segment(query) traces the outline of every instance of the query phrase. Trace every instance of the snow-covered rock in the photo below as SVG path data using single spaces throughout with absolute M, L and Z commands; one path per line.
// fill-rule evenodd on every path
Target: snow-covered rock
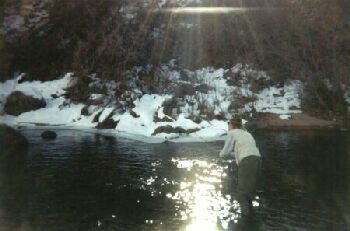
M 41 99 L 38 99 L 31 96 L 26 95 L 19 91 L 14 91 L 16 92 L 13 92 L 7 97 L 6 102 L 4 106 L 4 112 L 11 115 L 17 116 L 25 112 L 32 111 L 34 111 L 40 108 L 45 108 L 46 104 L 45 100 Z

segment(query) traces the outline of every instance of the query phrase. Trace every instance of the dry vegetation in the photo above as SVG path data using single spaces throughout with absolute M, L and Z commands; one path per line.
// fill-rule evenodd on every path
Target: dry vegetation
M 245 14 L 232 16 L 212 15 L 194 17 L 190 20 L 199 23 L 199 31 L 182 32 L 182 37 L 191 39 L 197 38 L 191 42 L 179 41 L 177 50 L 184 50 L 189 51 L 182 56 L 182 65 L 193 68 L 211 65 L 218 67 L 230 67 L 237 63 L 247 63 L 259 69 L 267 71 L 273 79 L 272 84 L 282 84 L 289 79 L 299 79 L 305 83 L 305 90 L 303 96 L 303 110 L 317 115 L 342 114 L 346 113 L 347 107 L 344 97 L 345 86 L 350 84 L 349 67 L 350 55 L 350 26 L 348 22 L 350 11 L 350 2 L 329 0 L 297 0 L 290 4 L 285 4 L 284 7 L 267 11 L 252 11 Z
M 47 7 L 49 14 L 48 23 L 19 35 L 15 43 L 6 43 L 3 37 L 0 41 L 1 61 L 1 79 L 10 76 L 14 71 L 26 72 L 28 79 L 48 80 L 59 76 L 68 71 L 73 71 L 81 80 L 69 94 L 77 100 L 85 100 L 88 82 L 85 77 L 94 72 L 101 78 L 125 81 L 125 71 L 136 65 L 151 63 L 155 66 L 168 61 L 172 58 L 178 58 L 180 66 L 192 69 L 205 66 L 230 67 L 237 63 L 246 63 L 259 69 L 267 71 L 273 78 L 272 84 L 281 83 L 288 79 L 299 79 L 306 83 L 303 99 L 303 110 L 311 112 L 325 114 L 344 114 L 347 110 L 344 94 L 344 86 L 349 86 L 350 37 L 349 18 L 349 3 L 345 0 L 306 0 L 284 1 L 283 7 L 276 10 L 264 11 L 253 11 L 245 14 L 235 15 L 188 16 L 187 21 L 197 24 L 197 28 L 190 30 L 173 26 L 177 19 L 163 14 L 150 14 L 141 10 L 134 20 L 126 20 L 118 13 L 123 1 L 107 0 L 103 1 L 89 0 L 53 0 Z M 142 84 L 150 91 L 155 88 L 154 83 L 162 84 L 157 75 L 152 73 Z M 155 28 L 160 28 L 161 24 L 170 25 L 165 34 L 156 39 L 151 36 Z M 259 1 L 263 5 L 281 6 L 281 1 Z M 246 5 L 256 5 L 257 1 L 246 1 Z

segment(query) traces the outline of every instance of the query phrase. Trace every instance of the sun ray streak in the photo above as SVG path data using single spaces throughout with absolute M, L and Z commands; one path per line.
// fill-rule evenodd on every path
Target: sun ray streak
M 259 7 L 179 7 L 175 8 L 167 8 L 160 10 L 163 12 L 171 13 L 176 14 L 220 14 L 239 13 L 244 13 L 249 11 L 268 10 L 272 10 L 275 8 Z
M 165 35 L 164 42 L 163 40 L 162 46 L 159 57 L 159 62 L 160 64 L 163 60 L 164 53 L 168 44 L 169 40 L 169 34 L 170 34 L 173 21 L 174 14 L 171 13 L 169 17 L 170 17 L 166 26 L 167 27 L 165 31 Z
M 123 72 L 126 71 L 128 62 L 130 59 L 131 55 L 130 51 L 134 50 L 135 47 L 141 42 L 145 39 L 148 34 L 146 32 L 148 28 L 149 30 L 149 24 L 152 20 L 153 14 L 151 11 L 146 11 L 145 14 L 144 21 L 140 24 L 137 32 L 135 37 L 136 39 L 136 40 L 132 45 L 128 52 L 127 50 L 127 55 L 123 63 Z

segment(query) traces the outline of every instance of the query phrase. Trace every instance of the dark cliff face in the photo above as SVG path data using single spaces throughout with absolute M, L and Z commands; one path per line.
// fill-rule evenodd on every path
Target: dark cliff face
M 13 67 L 14 59 L 15 57 L 12 50 L 12 47 L 19 47 L 22 40 L 34 31 L 47 24 L 48 22 L 48 14 L 47 7 L 50 0 L 15 0 L 11 1 L 0 1 L 0 52 L 1 53 L 0 60 L 0 80 L 4 80 L 12 77 L 14 71 L 21 71 Z
M 96 73 L 101 77 L 112 78 L 120 76 L 125 70 L 137 65 L 142 65 L 148 56 L 155 40 L 151 37 L 153 24 L 145 22 L 146 12 L 141 13 L 137 12 L 143 7 L 132 7 L 128 8 L 129 4 L 122 1 L 107 0 L 103 1 L 87 0 L 78 0 L 74 1 L 66 0 L 34 0 L 32 1 L 20 1 L 6 6 L 4 21 L 4 35 L 3 40 L 6 44 L 10 57 L 5 61 L 9 61 L 9 75 L 17 71 L 26 73 L 29 80 L 51 80 L 71 71 L 85 75 Z M 134 11 L 131 20 L 124 15 L 129 13 L 130 9 Z M 122 8 L 127 8 L 124 13 Z
M 171 0 L 167 1 L 155 0 L 125 1 L 106 0 L 102 1 L 90 0 L 11 0 L 3 4 L 3 26 L 0 31 L 3 35 L 0 39 L 0 80 L 11 78 L 14 72 L 23 72 L 27 74 L 27 80 L 51 80 L 59 77 L 68 72 L 73 72 L 82 80 L 93 73 L 100 79 L 111 79 L 121 82 L 125 81 L 124 77 L 126 72 L 135 66 L 152 65 L 157 66 L 176 58 L 182 68 L 197 69 L 209 66 L 217 68 L 233 66 L 238 63 L 246 63 L 259 69 L 268 72 L 276 83 L 283 83 L 291 79 L 298 79 L 307 83 L 310 94 L 318 99 L 317 104 L 305 102 L 306 108 L 311 105 L 310 111 L 317 109 L 345 112 L 346 106 L 342 97 L 331 96 L 334 100 L 324 106 L 323 99 L 313 87 L 329 81 L 331 88 L 327 91 L 334 91 L 343 85 L 349 85 L 349 71 L 348 64 L 350 37 L 347 32 L 349 27 L 345 15 L 349 16 L 345 0 L 326 0 L 319 4 L 311 0 L 282 1 L 286 3 L 295 2 L 295 6 L 285 5 L 273 11 L 256 11 L 244 14 L 216 15 L 206 14 L 198 15 L 149 14 L 149 11 L 163 7 L 194 6 L 203 6 L 232 7 L 241 1 L 210 0 Z M 278 6 L 282 0 L 244 0 L 245 6 L 254 7 L 263 2 L 267 4 L 262 6 Z M 150 87 L 156 81 L 156 77 L 150 76 Z M 79 89 L 77 99 L 85 94 Z M 256 89 L 261 89 L 261 83 L 256 83 Z M 333 101 L 340 105 L 335 110 Z M 337 5 L 333 2 L 343 2 Z M 336 31 L 333 25 L 338 25 Z
M 19 0 L 17 1 L 7 1 L 4 5 L 4 19 L 3 17 L 4 34 L 6 41 L 12 44 L 16 44 L 21 38 L 23 36 L 33 30 L 35 30 L 48 23 L 48 14 L 47 7 L 50 0 Z

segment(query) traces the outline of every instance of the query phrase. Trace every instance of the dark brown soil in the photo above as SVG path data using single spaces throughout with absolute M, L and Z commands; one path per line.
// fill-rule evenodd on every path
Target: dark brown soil
M 256 128 L 259 129 L 277 129 L 275 130 L 282 129 L 334 129 L 339 127 L 339 123 L 335 120 L 327 120 L 321 119 L 307 115 L 302 113 L 293 115 L 290 119 L 286 120 L 281 120 L 277 114 L 264 114 L 257 117 L 256 124 Z
M 169 125 L 167 126 L 163 126 L 156 128 L 153 134 L 151 135 L 155 135 L 161 133 L 171 133 L 184 134 L 188 134 L 193 133 L 199 131 L 199 129 L 186 129 L 179 127 L 173 127 Z

